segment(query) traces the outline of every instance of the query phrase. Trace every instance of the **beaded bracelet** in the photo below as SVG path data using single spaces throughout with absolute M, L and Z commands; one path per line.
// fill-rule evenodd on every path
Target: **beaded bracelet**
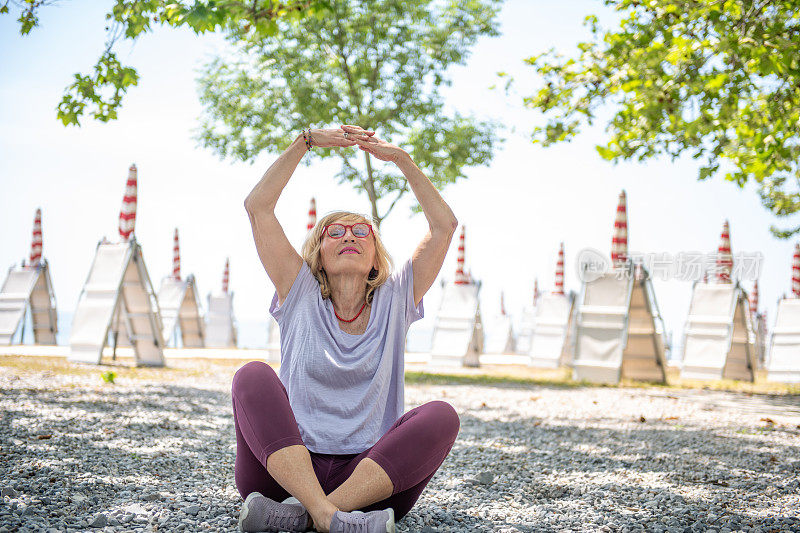
M 303 137 L 308 150 L 312 149 L 312 145 L 310 139 L 310 130 L 309 128 L 308 132 L 304 129 L 302 132 Z

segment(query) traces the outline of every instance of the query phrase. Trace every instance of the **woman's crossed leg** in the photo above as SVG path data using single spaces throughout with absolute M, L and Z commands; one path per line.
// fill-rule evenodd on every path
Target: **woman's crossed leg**
M 335 511 L 372 510 L 393 507 L 397 521 L 409 511 L 452 447 L 459 429 L 458 415 L 447 402 L 433 401 L 411 410 L 400 417 L 375 445 L 352 458 L 332 474 L 325 461 L 318 460 L 322 454 L 314 454 L 314 460 L 303 444 L 285 389 L 272 368 L 262 362 L 254 361 L 243 366 L 234 376 L 232 390 L 237 446 L 235 472 L 236 486 L 243 498 L 252 492 L 258 492 L 278 502 L 291 495 L 298 499 L 308 511 L 318 530 L 326 532 Z

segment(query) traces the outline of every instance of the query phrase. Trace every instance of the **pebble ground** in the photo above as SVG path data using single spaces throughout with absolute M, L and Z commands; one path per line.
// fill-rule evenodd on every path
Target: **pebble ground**
M 800 396 L 657 388 L 633 388 L 444 383 L 410 384 L 406 386 L 406 409 L 437 399 L 449 401 L 460 415 L 461 429 L 454 448 L 413 509 L 396 527 L 402 532 L 656 531 L 771 532 L 800 531 Z M 108 368 L 76 367 L 42 357 L 30 365 L 19 364 L 20 359 L 0 358 L 0 531 L 235 531 L 242 499 L 234 487 L 235 436 L 231 412 L 230 379 L 241 362 L 178 362 L 172 370 L 125 371 L 110 385 L 99 377 Z

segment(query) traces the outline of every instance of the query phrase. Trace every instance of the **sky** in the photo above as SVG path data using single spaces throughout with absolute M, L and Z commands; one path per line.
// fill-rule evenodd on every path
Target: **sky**
M 196 35 L 185 29 L 157 28 L 134 43 L 122 40 L 114 47 L 122 63 L 137 68 L 141 81 L 125 95 L 118 120 L 103 124 L 84 116 L 81 128 L 62 126 L 55 110 L 75 72 L 88 73 L 105 47 L 105 16 L 113 1 L 65 4 L 40 9 L 40 26 L 22 37 L 15 16 L 0 15 L 0 126 L 0 267 L 6 269 L 29 254 L 34 211 L 41 206 L 45 258 L 49 261 L 60 314 L 74 312 L 98 242 L 104 235 L 117 240 L 117 221 L 129 165 L 136 163 L 139 183 L 136 234 L 154 285 L 171 271 L 173 229 L 180 231 L 182 272 L 195 274 L 201 294 L 220 289 L 224 259 L 230 256 L 235 312 L 238 320 L 265 324 L 274 289 L 258 258 L 243 201 L 278 154 L 262 152 L 251 164 L 222 159 L 192 139 L 202 114 L 195 81 L 201 65 L 229 49 L 221 35 Z M 558 243 L 566 243 L 566 290 L 580 291 L 576 262 L 580 251 L 589 247 L 608 255 L 618 195 L 623 188 L 627 193 L 630 250 L 645 253 L 714 252 L 717 248 L 724 219 L 730 220 L 732 252 L 763 255 L 759 270 L 760 309 L 766 309 L 772 326 L 778 297 L 789 292 L 794 241 L 774 239 L 767 228 L 776 220 L 762 208 L 752 186 L 740 189 L 718 177 L 698 183 L 696 163 L 689 158 L 612 164 L 601 159 L 593 147 L 604 139 L 602 123 L 587 129 L 571 142 L 545 148 L 530 142 L 531 131 L 543 118 L 521 102 L 537 83 L 523 59 L 553 47 L 567 55 L 590 34 L 581 21 L 592 12 L 608 27 L 616 18 L 601 2 L 579 1 L 508 0 L 499 16 L 501 36 L 478 40 L 466 64 L 448 70 L 453 85 L 442 90 L 448 110 L 501 122 L 502 143 L 489 165 L 465 169 L 467 178 L 445 188 L 441 194 L 466 230 L 466 266 L 481 283 L 481 310 L 488 321 L 500 311 L 500 291 L 504 291 L 506 310 L 516 319 L 531 302 L 535 277 L 542 290 L 552 290 Z M 316 197 L 318 214 L 340 209 L 369 213 L 367 195 L 335 181 L 338 164 L 332 159 L 299 166 L 282 194 L 275 211 L 291 243 L 299 250 L 304 237 L 310 197 Z M 411 196 L 399 202 L 380 229 L 396 267 L 410 256 L 428 229 L 425 217 L 410 212 Z M 668 331 L 679 337 L 688 310 L 692 281 L 655 278 L 655 293 Z M 438 280 L 424 298 L 425 318 L 411 327 L 419 331 L 432 328 L 441 295 Z M 518 93 L 507 95 L 492 89 L 501 70 L 516 76 Z M 438 278 L 452 281 L 456 265 L 456 234 Z M 753 280 L 742 281 L 748 291 Z

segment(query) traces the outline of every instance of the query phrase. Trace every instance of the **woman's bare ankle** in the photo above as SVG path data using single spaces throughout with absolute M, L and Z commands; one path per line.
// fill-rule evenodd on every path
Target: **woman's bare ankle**
M 328 532 L 333 516 L 338 509 L 332 504 L 328 503 L 329 504 L 313 511 L 309 510 L 309 514 L 311 517 L 315 529 L 320 532 Z

